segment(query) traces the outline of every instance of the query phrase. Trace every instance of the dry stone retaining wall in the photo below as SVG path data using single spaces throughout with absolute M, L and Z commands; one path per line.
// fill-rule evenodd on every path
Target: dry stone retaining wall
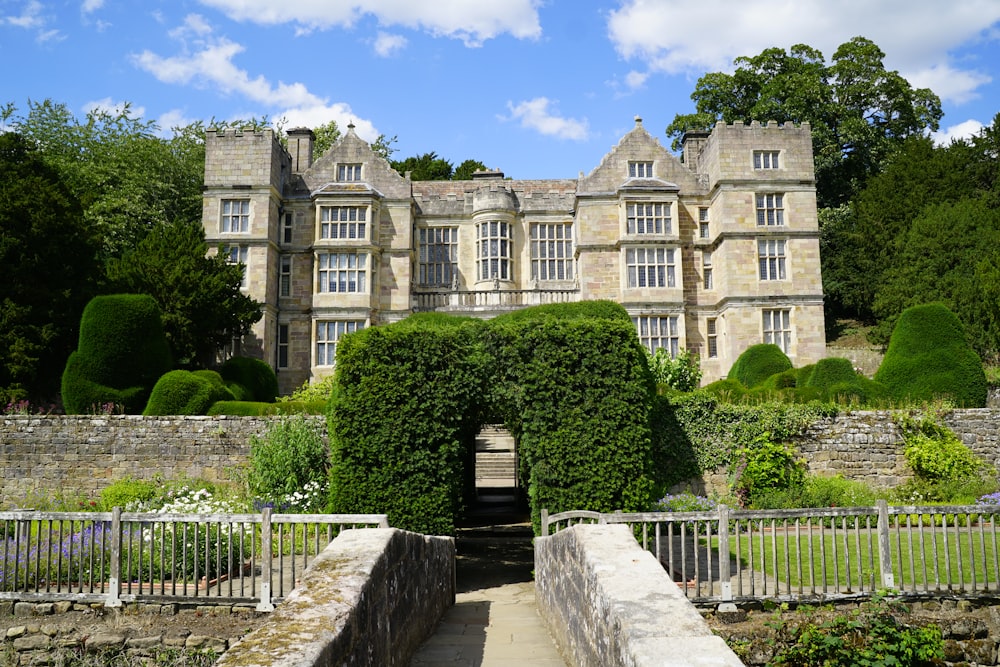
M 189 477 L 224 483 L 249 457 L 250 437 L 263 434 L 273 417 L 148 417 L 125 415 L 97 416 L 32 416 L 11 415 L 0 417 L 0 507 L 20 507 L 34 496 L 93 497 L 111 481 L 129 476 L 146 479 L 159 475 L 168 480 Z M 857 411 L 819 420 L 794 443 L 814 474 L 838 474 L 886 487 L 899 484 L 911 476 L 903 456 L 902 438 L 891 411 Z M 994 466 L 1000 466 L 1000 408 L 954 410 L 943 419 L 975 453 Z M 723 470 L 692 483 L 693 488 L 708 490 L 726 485 Z M 309 417 L 325 427 L 324 417 Z

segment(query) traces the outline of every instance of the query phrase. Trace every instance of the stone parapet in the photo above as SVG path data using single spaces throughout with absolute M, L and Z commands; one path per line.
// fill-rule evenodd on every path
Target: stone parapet
M 539 611 L 563 654 L 572 665 L 600 667 L 701 667 L 737 667 L 743 664 L 722 639 L 714 635 L 697 610 L 669 578 L 654 556 L 639 546 L 626 525 L 577 525 L 551 536 L 535 538 L 536 593 Z
M 216 663 L 217 667 L 304 667 L 324 665 L 404 665 L 433 631 L 445 610 L 455 603 L 454 565 L 455 559 L 455 541 L 449 537 L 432 537 L 394 529 L 360 529 L 344 531 L 322 552 L 305 573 L 302 581 L 272 614 L 267 623 L 242 639 Z

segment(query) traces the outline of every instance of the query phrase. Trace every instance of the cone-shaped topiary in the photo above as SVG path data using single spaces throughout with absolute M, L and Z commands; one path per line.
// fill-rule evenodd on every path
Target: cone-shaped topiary
M 772 375 L 792 369 L 792 362 L 778 346 L 773 344 L 758 344 L 749 347 L 743 352 L 733 365 L 728 374 L 728 378 L 737 380 L 747 388 L 752 388 L 762 383 Z
M 134 415 L 141 412 L 149 393 L 158 378 L 169 370 L 172 364 L 169 348 L 162 326 L 159 307 L 153 298 L 146 295 L 121 294 L 95 297 L 87 305 L 81 318 L 78 348 L 71 356 L 64 371 L 62 381 L 62 398 L 67 414 L 82 414 L 105 408 L 110 403 L 114 408 Z
M 947 307 L 941 304 L 926 304 L 909 308 L 902 313 L 892 333 L 886 354 L 873 379 L 886 386 L 891 396 L 899 400 L 927 401 L 942 398 L 952 399 L 959 407 L 985 407 L 987 394 L 987 383 L 981 360 L 968 343 L 963 325 Z

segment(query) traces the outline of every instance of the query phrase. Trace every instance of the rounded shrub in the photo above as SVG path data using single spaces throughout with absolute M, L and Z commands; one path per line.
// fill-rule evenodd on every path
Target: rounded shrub
M 245 400 L 269 403 L 274 402 L 278 393 L 278 384 L 276 376 L 272 368 L 262 360 L 249 357 L 231 357 L 220 367 L 219 373 L 236 396 L 237 392 L 231 383 L 241 385 L 246 392 Z
M 143 414 L 148 416 L 159 415 L 204 415 L 214 403 L 222 397 L 230 394 L 224 385 L 196 372 L 180 370 L 175 370 L 163 375 L 154 387 Z
M 771 344 L 758 344 L 749 347 L 740 355 L 730 370 L 728 377 L 739 381 L 744 387 L 751 388 L 761 384 L 770 376 L 793 369 L 791 361 L 777 345 Z
M 851 383 L 857 379 L 858 375 L 851 361 L 845 358 L 830 357 L 822 359 L 812 366 L 811 372 L 805 380 L 804 385 L 818 388 L 825 391 L 836 384 Z
M 987 395 L 987 382 L 981 359 L 967 342 L 964 327 L 955 315 L 943 304 L 928 304 L 908 308 L 902 313 L 893 331 L 885 357 L 874 377 L 876 381 L 886 386 L 890 395 L 897 400 L 926 401 L 947 398 L 960 407 L 985 407 Z
M 746 387 L 736 379 L 731 378 L 727 378 L 710 383 L 700 390 L 723 401 L 730 401 L 735 402 L 745 395 L 747 391 Z

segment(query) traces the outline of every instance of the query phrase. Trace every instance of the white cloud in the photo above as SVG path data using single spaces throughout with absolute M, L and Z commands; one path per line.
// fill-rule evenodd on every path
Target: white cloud
M 84 104 L 82 109 L 84 113 L 97 112 L 104 112 L 112 115 L 116 115 L 125 111 L 127 106 L 130 118 L 142 118 L 145 114 L 145 108 L 141 106 L 135 106 L 128 102 L 120 101 L 114 101 L 109 96 L 103 99 L 90 101 Z
M 560 117 L 551 113 L 550 108 L 550 99 L 543 97 L 539 97 L 531 100 L 523 101 L 515 105 L 508 100 L 507 106 L 511 114 L 510 119 L 519 120 L 522 127 L 533 129 L 546 136 L 553 136 L 561 139 L 584 140 L 588 138 L 589 130 L 587 119 L 581 120 Z
M 81 11 L 85 14 L 89 14 L 102 8 L 106 0 L 84 0 L 81 7 Z
M 629 88 L 634 90 L 642 87 L 650 76 L 649 72 L 640 72 L 633 70 L 626 75 L 625 82 Z
M 40 29 L 45 25 L 46 21 L 42 14 L 44 8 L 41 3 L 36 0 L 29 0 L 24 6 L 20 14 L 14 15 L 3 16 L 1 22 L 16 27 L 28 29 Z
M 940 146 L 945 146 L 957 139 L 967 139 L 977 135 L 984 129 L 984 125 L 979 121 L 972 118 L 961 123 L 949 127 L 941 131 L 932 133 L 932 137 L 935 143 Z
M 343 127 L 353 120 L 358 135 L 371 142 L 379 135 L 371 122 L 357 117 L 348 104 L 340 102 L 333 103 L 312 93 L 301 83 L 271 82 L 261 75 L 254 77 L 234 63 L 234 59 L 245 50 L 243 46 L 223 36 L 215 37 L 211 27 L 201 16 L 191 15 L 186 18 L 183 26 L 170 32 L 170 36 L 183 43 L 180 55 L 164 57 L 147 50 L 131 56 L 133 64 L 165 83 L 210 88 L 227 95 L 236 94 L 267 110 L 272 118 L 285 120 L 289 127 L 301 125 L 312 127 L 334 119 Z
M 274 2 L 270 0 L 200 0 L 203 4 L 220 10 L 232 19 L 270 25 L 294 22 L 304 30 L 324 29 L 336 26 L 350 28 L 363 16 L 372 15 L 382 27 L 399 27 L 425 31 L 433 35 L 461 39 L 467 46 L 478 46 L 487 40 L 506 33 L 520 39 L 541 37 L 538 9 L 541 0 L 506 0 L 502 2 L 484 2 L 480 0 L 439 0 L 435 2 L 415 2 L 411 0 L 343 0 L 336 2 L 325 0 L 298 0 L 294 2 Z
M 404 36 L 379 31 L 374 41 L 374 49 L 377 55 L 384 57 L 389 57 L 401 50 L 407 45 L 407 40 Z
M 994 0 L 953 0 L 944 6 L 937 0 L 841 0 L 837 2 L 789 2 L 785 0 L 747 0 L 737 3 L 727 0 L 622 0 L 620 9 L 608 13 L 608 35 L 621 57 L 645 63 L 653 71 L 699 75 L 707 71 L 731 70 L 734 56 L 755 55 L 772 46 L 787 48 L 802 43 L 821 50 L 828 62 L 839 45 L 860 34 L 874 41 L 886 54 L 885 64 L 921 87 L 936 81 L 940 87 L 932 89 L 945 99 L 958 102 L 973 98 L 976 89 L 989 79 L 976 70 L 976 64 L 953 62 L 948 52 L 974 39 L 998 39 L 993 27 L 1000 18 L 1000 4 Z M 690 27 L 705 26 L 704 31 Z
M 157 126 L 160 128 L 159 135 L 164 137 L 168 137 L 172 136 L 172 129 L 186 126 L 193 123 L 197 120 L 187 117 L 181 109 L 172 109 L 162 114 L 156 121 Z

